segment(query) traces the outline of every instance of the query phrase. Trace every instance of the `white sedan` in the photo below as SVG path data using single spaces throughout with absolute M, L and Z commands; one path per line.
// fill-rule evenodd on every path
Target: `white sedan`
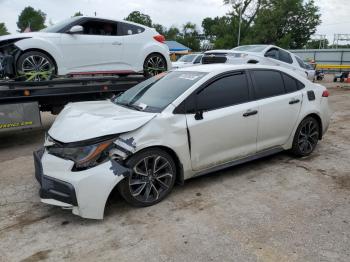
M 203 55 L 202 53 L 195 53 L 191 54 L 185 55 L 179 58 L 176 62 L 172 62 L 172 68 L 175 69 L 181 68 L 188 67 L 196 65 L 200 65 Z
M 131 22 L 91 17 L 73 17 L 38 32 L 9 35 L 0 37 L 0 61 L 4 72 L 2 74 L 10 77 L 23 76 L 27 80 L 33 80 L 37 81 L 50 79 L 53 75 L 77 75 L 116 74 L 144 73 L 148 75 L 154 75 L 170 69 L 171 65 L 168 48 L 164 37 L 151 28 Z
M 289 149 L 295 156 L 309 156 L 328 128 L 330 117 L 328 106 L 328 92 L 325 87 L 311 82 L 289 70 L 280 67 L 251 65 L 204 65 L 172 71 L 149 79 L 133 87 L 113 100 L 75 103 L 68 104 L 57 118 L 50 130 L 43 149 L 34 153 L 36 176 L 41 185 L 40 195 L 42 202 L 63 207 L 72 210 L 74 214 L 87 218 L 102 219 L 106 202 L 113 189 L 117 188 L 126 201 L 135 206 L 150 206 L 164 199 L 171 191 L 176 181 L 183 183 L 186 179 L 205 174 Z
M 291 70 L 299 74 L 304 77 L 308 77 L 307 69 L 305 68 L 305 64 L 302 59 L 290 52 L 279 47 L 271 45 L 246 45 L 244 46 L 239 46 L 230 50 L 215 50 L 207 51 L 202 59 L 203 64 L 221 63 L 236 64 L 260 64 L 267 65 L 280 66 Z

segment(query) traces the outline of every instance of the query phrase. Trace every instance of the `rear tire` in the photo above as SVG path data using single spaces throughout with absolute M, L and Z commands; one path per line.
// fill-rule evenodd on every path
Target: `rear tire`
M 153 53 L 149 55 L 145 58 L 144 65 L 143 64 L 144 76 L 147 77 L 151 77 L 161 73 L 167 71 L 167 63 L 165 58 L 161 55 L 157 53 Z
M 320 135 L 320 127 L 318 122 L 315 118 L 310 116 L 311 117 L 306 117 L 299 125 L 296 131 L 293 141 L 293 145 L 291 151 L 294 155 L 298 157 L 302 157 L 310 155 L 314 150 L 318 142 Z
M 176 166 L 174 161 L 168 153 L 160 149 L 155 148 L 153 149 L 147 149 L 135 154 L 127 161 L 126 165 L 132 170 L 131 174 L 120 182 L 117 187 L 119 192 L 126 201 L 133 206 L 142 207 L 150 206 L 156 204 L 164 199 L 171 191 L 174 185 L 176 178 Z
M 18 59 L 16 65 L 17 67 L 17 72 L 18 76 L 22 77 L 26 81 L 45 81 L 50 80 L 56 75 L 57 69 L 54 62 L 52 58 L 42 52 L 36 51 L 31 51 L 23 53 Z

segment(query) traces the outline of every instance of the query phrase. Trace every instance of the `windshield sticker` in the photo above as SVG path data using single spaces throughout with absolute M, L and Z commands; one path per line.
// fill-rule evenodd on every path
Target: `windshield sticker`
M 187 74 L 183 74 L 178 77 L 181 79 L 183 79 L 193 81 L 201 77 L 202 75 L 201 73 L 201 75 L 190 73 L 185 73 Z

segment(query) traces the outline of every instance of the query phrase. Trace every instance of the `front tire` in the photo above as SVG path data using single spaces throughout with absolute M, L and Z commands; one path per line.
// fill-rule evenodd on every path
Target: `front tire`
M 302 157 L 310 155 L 314 150 L 318 142 L 320 135 L 320 127 L 318 121 L 313 117 L 306 117 L 299 125 L 296 131 L 293 141 L 293 145 L 291 151 L 294 155 L 298 157 Z
M 174 160 L 168 153 L 163 150 L 154 148 L 156 149 L 147 149 L 135 154 L 128 160 L 126 164 L 132 171 L 130 175 L 118 184 L 118 189 L 123 198 L 131 205 L 139 207 L 144 207 L 153 205 L 163 200 L 171 191 L 174 185 L 176 177 L 176 168 Z
M 17 63 L 17 72 L 18 76 L 22 77 L 26 81 L 44 81 L 51 80 L 56 73 L 57 69 L 54 62 L 52 58 L 42 52 L 36 51 L 30 51 L 24 53 L 18 58 Z
M 145 58 L 144 65 L 143 64 L 144 76 L 147 77 L 151 77 L 161 73 L 167 71 L 167 63 L 165 58 L 161 55 L 157 53 L 153 53 L 149 55 Z

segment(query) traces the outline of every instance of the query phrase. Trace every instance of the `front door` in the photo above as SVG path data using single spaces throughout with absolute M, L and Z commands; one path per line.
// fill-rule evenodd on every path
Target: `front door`
M 84 20 L 81 25 L 82 25 L 85 31 L 81 34 L 62 34 L 61 43 L 61 50 L 66 61 L 65 65 L 68 72 L 85 72 L 108 71 L 120 70 L 122 61 L 120 61 L 123 53 L 123 38 L 117 34 L 117 23 L 109 22 L 102 20 L 90 19 L 92 20 Z
M 191 157 L 192 166 L 193 170 L 202 170 L 222 164 L 255 153 L 256 149 L 257 129 L 258 121 L 257 102 L 251 101 L 250 90 L 245 72 L 237 72 L 218 79 L 206 86 L 199 93 L 193 94 L 196 106 L 195 110 L 196 114 L 187 114 L 186 117 L 190 137 Z

